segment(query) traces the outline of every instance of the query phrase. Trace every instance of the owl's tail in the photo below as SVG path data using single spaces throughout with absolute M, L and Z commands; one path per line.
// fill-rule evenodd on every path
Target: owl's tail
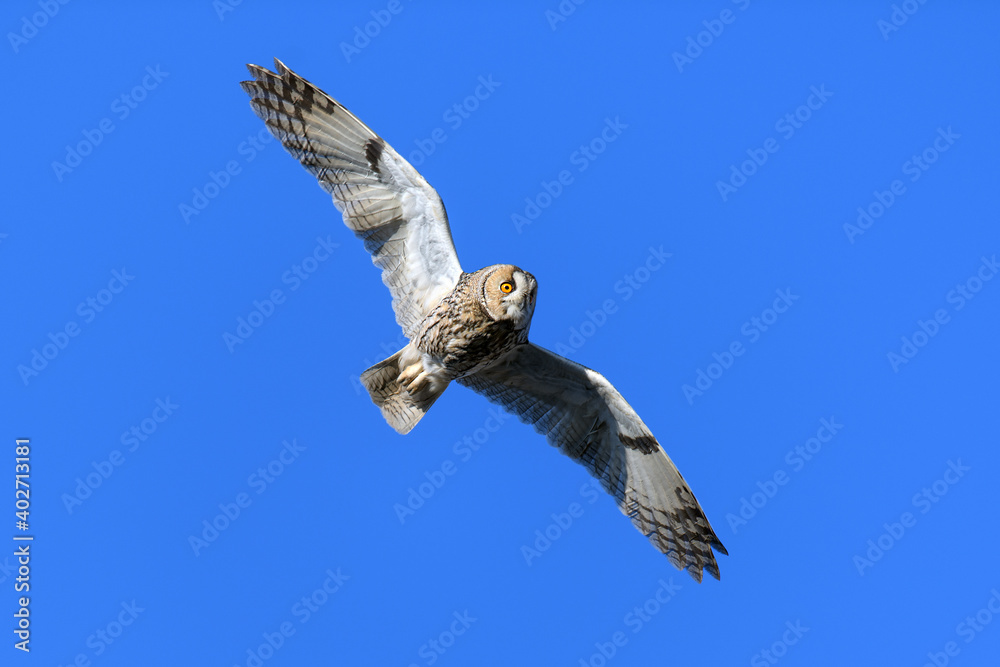
M 411 343 L 387 359 L 372 366 L 361 374 L 360 379 L 388 423 L 400 434 L 406 434 L 414 427 L 448 386 L 448 381 L 440 379 L 424 369 L 420 354 Z

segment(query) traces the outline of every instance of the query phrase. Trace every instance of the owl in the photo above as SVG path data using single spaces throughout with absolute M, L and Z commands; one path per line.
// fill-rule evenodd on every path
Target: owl
M 401 350 L 363 372 L 360 379 L 387 422 L 400 434 L 409 433 L 453 381 L 480 393 L 544 435 L 549 443 L 587 468 L 642 534 L 676 566 L 700 582 L 705 570 L 718 580 L 719 570 L 713 551 L 727 553 L 682 476 L 642 420 L 609 381 L 597 372 L 529 342 L 528 334 L 536 302 L 537 284 L 531 273 L 509 264 L 496 264 L 468 274 L 462 270 L 452 240 L 447 216 L 439 195 L 403 157 L 338 102 L 276 60 L 276 73 L 255 65 L 247 65 L 254 80 L 241 83 L 257 116 L 330 195 L 348 227 L 363 241 L 391 294 L 396 319 L 409 342 Z

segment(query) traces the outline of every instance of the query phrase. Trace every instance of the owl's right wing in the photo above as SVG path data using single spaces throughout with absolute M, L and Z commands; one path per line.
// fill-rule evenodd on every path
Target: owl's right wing
M 240 83 L 244 91 L 250 95 L 252 108 L 282 145 L 317 178 L 322 188 L 330 193 L 347 226 L 364 242 L 391 293 L 397 322 L 411 339 L 425 316 L 455 287 L 462 271 L 455 251 L 445 210 L 438 194 L 408 162 L 345 107 L 275 59 L 277 73 L 255 65 L 247 65 L 255 80 Z
M 599 373 L 530 343 L 516 347 L 484 370 L 458 380 L 531 425 L 553 445 L 585 467 L 615 499 L 620 509 L 633 523 L 677 568 L 687 571 L 699 583 L 704 571 L 719 579 L 719 569 L 712 550 L 727 553 L 687 484 L 647 427 L 611 383 Z

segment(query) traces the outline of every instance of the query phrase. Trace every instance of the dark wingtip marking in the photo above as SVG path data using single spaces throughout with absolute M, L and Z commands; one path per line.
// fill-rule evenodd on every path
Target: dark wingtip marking
M 623 444 L 630 449 L 638 450 L 644 454 L 649 454 L 658 450 L 658 443 L 654 437 L 650 436 L 640 436 L 635 438 L 619 433 L 619 438 Z
M 384 149 L 384 145 L 381 139 L 369 139 L 365 144 L 365 155 L 371 170 L 377 174 L 381 174 L 378 165 Z

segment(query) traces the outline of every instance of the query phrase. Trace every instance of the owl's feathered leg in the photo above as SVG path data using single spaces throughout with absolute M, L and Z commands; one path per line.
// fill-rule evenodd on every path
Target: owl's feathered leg
M 406 434 L 414 427 L 448 386 L 449 381 L 424 368 L 421 354 L 411 343 L 387 359 L 374 365 L 361 374 L 360 379 L 368 391 L 374 403 L 378 405 L 386 421 L 400 434 Z

